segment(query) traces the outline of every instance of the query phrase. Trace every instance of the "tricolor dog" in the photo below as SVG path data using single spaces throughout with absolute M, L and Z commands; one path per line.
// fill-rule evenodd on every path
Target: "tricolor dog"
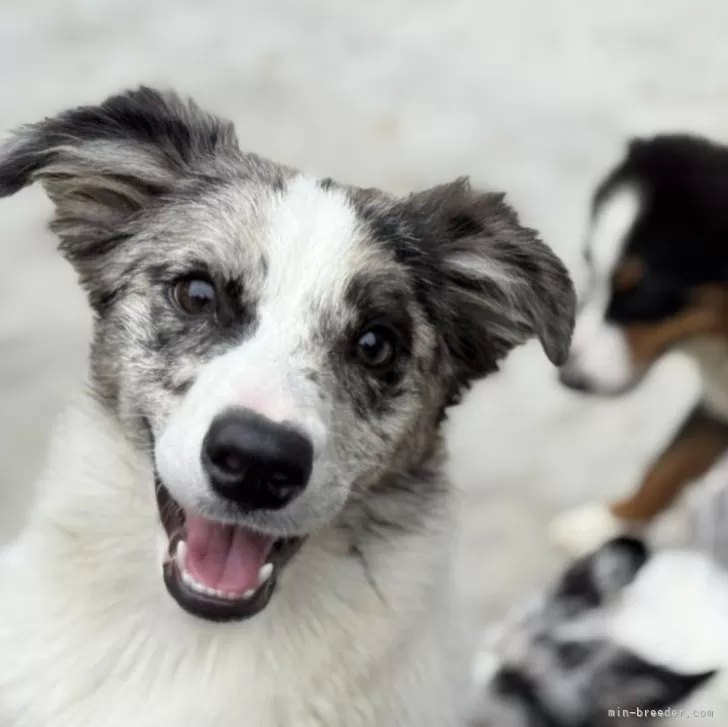
M 671 505 L 687 485 L 708 472 L 728 450 L 728 192 L 728 148 L 698 137 L 672 135 L 632 141 L 625 157 L 596 189 L 585 257 L 590 272 L 589 291 L 581 304 L 569 359 L 561 371 L 561 381 L 570 388 L 592 394 L 616 396 L 633 389 L 662 355 L 678 348 L 694 358 L 702 377 L 702 396 L 660 456 L 652 463 L 634 494 L 615 502 L 590 505 L 559 517 L 552 528 L 554 538 L 574 552 L 583 553 L 619 532 L 637 532 Z

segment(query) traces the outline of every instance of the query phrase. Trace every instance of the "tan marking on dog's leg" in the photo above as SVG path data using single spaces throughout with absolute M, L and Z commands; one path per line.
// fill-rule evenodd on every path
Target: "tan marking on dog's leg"
M 689 416 L 667 448 L 654 463 L 644 478 L 636 493 L 629 497 L 611 504 L 610 509 L 613 515 L 622 520 L 635 523 L 648 523 L 670 507 L 687 486 L 706 473 L 717 460 L 728 448 L 728 424 L 716 420 L 699 405 Z
M 578 556 L 591 552 L 609 539 L 623 533 L 639 533 L 652 519 L 666 510 L 692 481 L 704 474 L 728 447 L 728 425 L 718 421 L 700 406 L 691 413 L 670 445 L 652 466 L 634 495 L 615 502 L 592 502 L 559 515 L 549 524 L 549 539 L 571 555 Z M 659 356 L 680 341 L 703 335 L 728 336 L 728 288 L 721 286 L 705 286 L 696 290 L 691 305 L 671 318 L 653 324 L 634 324 L 623 328 L 633 368 L 640 373 L 646 371 Z M 635 284 L 643 272 L 636 260 L 619 269 L 614 282 L 626 289 Z

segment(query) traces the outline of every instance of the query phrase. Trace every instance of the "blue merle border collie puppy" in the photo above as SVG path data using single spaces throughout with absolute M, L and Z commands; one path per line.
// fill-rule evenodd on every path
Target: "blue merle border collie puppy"
M 188 727 L 194 725 L 277 727 L 454 727 L 460 724 L 469 667 L 467 639 L 460 639 L 460 601 L 451 561 L 457 526 L 455 494 L 443 472 L 442 418 L 472 382 L 491 374 L 511 348 L 536 336 L 555 365 L 565 362 L 573 324 L 575 294 L 563 264 L 517 217 L 501 195 L 476 191 L 464 179 L 404 197 L 315 178 L 240 149 L 233 126 L 173 94 L 142 88 L 23 127 L 0 150 L 0 195 L 7 196 L 37 182 L 54 203 L 53 230 L 88 296 L 95 318 L 87 388 L 58 425 L 29 524 L 0 558 L 0 723 L 5 727 Z

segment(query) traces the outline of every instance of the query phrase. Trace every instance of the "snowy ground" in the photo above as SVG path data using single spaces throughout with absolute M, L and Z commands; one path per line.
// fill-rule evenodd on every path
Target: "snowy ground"
M 221 114 L 235 118 L 244 146 L 306 170 L 399 192 L 470 174 L 475 183 L 505 188 L 529 225 L 536 226 L 578 275 L 579 243 L 590 188 L 632 133 L 669 129 L 697 130 L 728 140 L 728 4 L 719 0 L 540 0 L 371 0 L 359 3 L 327 0 L 209 0 L 204 3 L 176 0 L 65 0 L 3 0 L 0 9 L 0 126 L 3 130 L 79 102 L 94 102 L 126 85 L 144 82 L 175 86 Z M 559 556 L 546 544 L 545 527 L 553 514 L 587 499 L 627 489 L 694 392 L 693 372 L 680 360 L 667 361 L 629 401 L 601 402 L 579 398 L 558 388 L 548 362 L 535 344 L 515 353 L 502 373 L 475 390 L 451 421 L 454 476 L 467 498 L 463 576 L 481 615 L 491 618 L 559 565 Z M 70 268 L 56 256 L 44 225 L 50 208 L 36 189 L 0 203 L 0 499 L 0 535 L 7 537 L 20 526 L 33 479 L 40 466 L 50 425 L 83 370 L 90 321 Z

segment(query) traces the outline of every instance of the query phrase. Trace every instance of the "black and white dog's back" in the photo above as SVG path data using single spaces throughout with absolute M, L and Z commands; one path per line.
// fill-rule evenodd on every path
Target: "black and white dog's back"
M 449 544 L 457 528 L 451 490 L 443 474 L 440 422 L 471 382 L 492 372 L 512 347 L 537 335 L 553 363 L 564 362 L 573 325 L 574 293 L 565 268 L 497 195 L 475 192 L 462 180 L 403 198 L 315 179 L 239 150 L 233 127 L 173 95 L 142 88 L 23 128 L 0 151 L 0 195 L 9 195 L 34 182 L 42 183 L 56 207 L 52 226 L 96 313 L 88 388 L 58 427 L 35 509 L 23 534 L 0 558 L 0 722 L 4 727 L 235 726 L 451 727 L 459 722 L 468 663 L 457 636 L 460 618 Z
M 702 552 L 676 549 L 650 553 L 640 539 L 621 537 L 608 542 L 594 553 L 576 561 L 548 588 L 517 610 L 487 636 L 475 668 L 476 700 L 474 723 L 482 727 L 605 727 L 611 724 L 637 724 L 674 717 L 677 725 L 687 716 L 695 724 L 711 724 L 728 704 L 724 670 L 728 665 L 728 573 Z

